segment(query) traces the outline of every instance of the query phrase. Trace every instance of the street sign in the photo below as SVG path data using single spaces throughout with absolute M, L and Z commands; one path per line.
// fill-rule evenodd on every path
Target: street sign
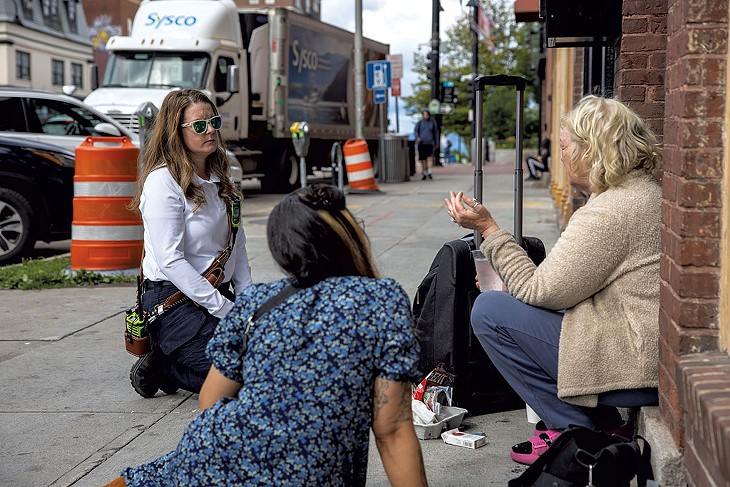
M 391 88 L 391 65 L 390 61 L 370 61 L 366 63 L 367 89 L 371 90 Z
M 449 104 L 455 103 L 457 101 L 456 97 L 457 91 L 454 85 L 454 81 L 444 81 L 442 83 L 441 98 L 441 102 Z
M 431 114 L 438 114 L 440 109 L 440 102 L 436 99 L 432 99 L 429 103 L 428 107 Z
M 392 80 L 391 93 L 394 97 L 400 97 L 401 95 L 401 79 L 399 78 L 393 78 Z
M 454 112 L 454 106 L 453 104 L 445 103 L 441 103 L 439 109 L 440 107 L 439 113 L 442 114 L 446 115 L 450 114 Z
M 387 93 L 387 89 L 385 88 L 380 88 L 373 90 L 374 96 L 374 103 L 377 104 L 382 104 L 386 102 Z
M 403 78 L 403 58 L 402 54 L 390 54 L 386 56 L 391 63 L 391 67 L 392 71 L 391 75 L 393 79 L 398 78 Z

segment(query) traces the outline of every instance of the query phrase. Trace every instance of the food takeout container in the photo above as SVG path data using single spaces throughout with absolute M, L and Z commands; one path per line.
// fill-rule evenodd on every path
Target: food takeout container
M 451 430 L 459 427 L 468 410 L 457 407 L 441 406 L 440 414 L 436 417 L 441 420 L 431 425 L 424 425 L 414 424 L 416 434 L 419 439 L 429 439 L 440 438 L 441 432 L 445 430 Z

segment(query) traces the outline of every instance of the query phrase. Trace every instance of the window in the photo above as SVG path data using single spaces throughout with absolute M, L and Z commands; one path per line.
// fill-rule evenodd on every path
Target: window
M 79 89 L 83 88 L 83 77 L 82 73 L 83 65 L 76 63 L 71 63 L 71 84 L 76 86 Z
M 0 100 L 0 131 L 13 132 L 27 132 L 22 101 L 21 97 L 2 97 Z
M 78 33 L 77 14 L 77 7 L 76 0 L 64 0 L 67 15 L 68 19 L 69 29 L 72 33 Z
M 51 65 L 52 83 L 54 85 L 59 85 L 59 86 L 64 84 L 65 75 L 64 70 L 64 61 L 60 60 L 53 59 L 51 60 L 52 66 Z
M 30 66 L 30 53 L 20 51 L 16 51 L 16 79 L 29 80 L 31 79 Z
M 32 108 L 37 116 L 40 123 L 40 130 L 36 129 L 32 130 L 51 135 L 65 135 L 86 136 L 90 135 L 95 136 L 102 135 L 93 130 L 96 125 L 104 121 L 83 107 L 56 100 L 37 98 L 29 100 Z
M 226 91 L 227 87 L 227 79 L 229 70 L 227 66 L 233 65 L 234 63 L 233 59 L 225 57 L 220 57 L 217 61 L 214 82 L 214 92 L 221 92 Z
M 58 0 L 42 0 L 42 11 L 44 22 L 47 26 L 60 30 L 61 26 L 60 19 L 58 12 Z

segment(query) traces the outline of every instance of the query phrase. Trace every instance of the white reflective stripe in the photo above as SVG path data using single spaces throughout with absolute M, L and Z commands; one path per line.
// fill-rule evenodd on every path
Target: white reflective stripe
M 364 162 L 370 162 L 370 156 L 368 151 L 358 154 L 345 156 L 346 164 L 354 164 Z
M 368 179 L 374 179 L 374 173 L 372 168 L 364 170 L 352 172 L 348 172 L 347 176 L 349 181 L 358 181 Z
M 123 197 L 132 196 L 136 193 L 137 186 L 137 182 L 74 182 L 74 196 L 85 197 L 91 197 L 95 196 L 102 197 Z
M 97 225 L 72 225 L 72 240 L 99 240 L 124 241 L 143 240 L 143 225 L 137 225 L 100 226 Z

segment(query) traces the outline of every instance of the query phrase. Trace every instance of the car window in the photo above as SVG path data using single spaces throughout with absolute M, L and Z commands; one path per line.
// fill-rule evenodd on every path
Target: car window
M 31 104 L 40 122 L 40 129 L 44 134 L 53 135 L 70 135 L 77 136 L 100 135 L 93 129 L 96 125 L 105 121 L 85 108 L 66 102 L 55 100 L 37 98 L 31 100 Z
M 15 132 L 28 132 L 25 119 L 24 112 L 22 105 L 22 99 L 18 97 L 0 97 L 0 131 Z

